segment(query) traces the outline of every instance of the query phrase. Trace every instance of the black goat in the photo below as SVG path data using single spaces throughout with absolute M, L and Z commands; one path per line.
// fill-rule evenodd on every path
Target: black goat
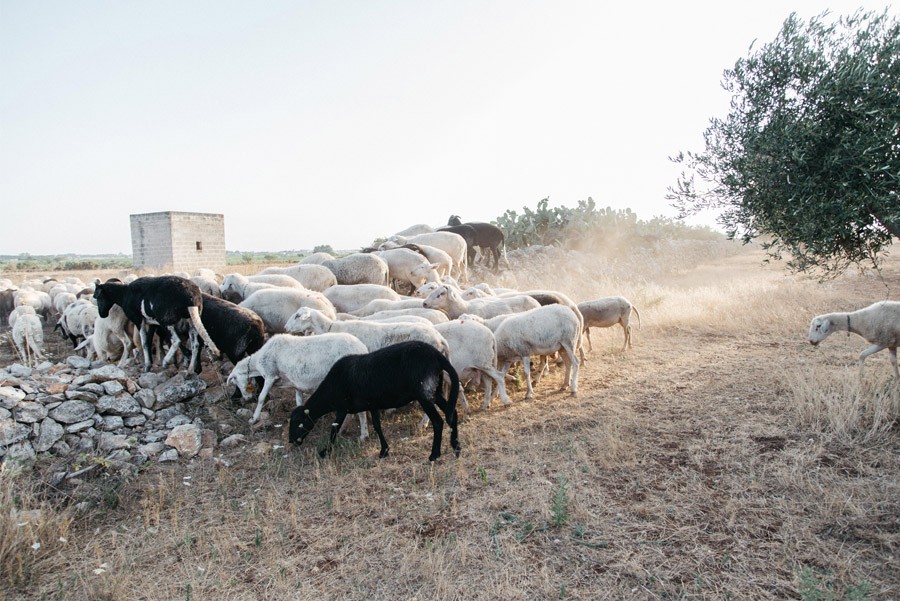
M 494 259 L 492 269 L 498 269 L 501 255 L 505 257 L 505 235 L 501 228 L 493 224 L 482 222 L 470 222 L 462 223 L 459 216 L 452 214 L 448 221 L 448 226 L 469 226 L 475 231 L 473 245 L 481 249 L 482 255 L 487 256 L 487 250 L 491 251 Z M 469 256 L 469 261 L 471 264 L 475 256 Z M 490 263 L 489 257 L 487 262 Z
M 458 436 L 456 404 L 459 390 L 459 377 L 449 361 L 432 345 L 419 341 L 406 341 L 363 355 L 351 355 L 343 357 L 334 364 L 316 391 L 303 406 L 298 407 L 292 412 L 289 433 L 289 442 L 300 444 L 312 429 L 317 419 L 330 412 L 335 412 L 336 416 L 331 428 L 330 441 L 319 453 L 323 457 L 336 438 L 340 426 L 348 414 L 370 411 L 373 427 L 381 443 L 380 457 L 387 457 L 389 448 L 381 428 L 380 413 L 382 409 L 397 408 L 417 400 L 431 421 L 433 429 L 433 443 L 429 461 L 435 461 L 440 455 L 443 421 L 434 405 L 442 410 L 451 429 L 450 443 L 456 455 L 461 454 Z M 444 399 L 441 391 L 443 372 L 449 373 L 451 387 L 449 400 Z
M 469 225 L 450 225 L 437 228 L 437 231 L 444 231 L 459 234 L 465 240 L 467 247 L 467 260 L 468 264 L 473 264 L 476 252 L 476 237 L 477 237 L 475 229 Z
M 163 368 L 172 360 L 180 344 L 180 339 L 174 327 L 179 321 L 189 319 L 192 327 L 189 331 L 192 353 L 190 366 L 192 370 L 199 360 L 199 348 L 198 333 L 216 356 L 220 352 L 203 325 L 200 315 L 203 306 L 201 290 L 193 282 L 177 276 L 162 276 L 158 277 L 141 277 L 127 285 L 120 282 L 97 283 L 93 296 L 96 300 L 100 317 L 107 318 L 113 303 L 121 306 L 129 320 L 139 327 L 144 355 L 144 371 L 150 371 L 150 325 L 157 325 L 167 328 L 170 334 L 172 343 L 162 362 Z

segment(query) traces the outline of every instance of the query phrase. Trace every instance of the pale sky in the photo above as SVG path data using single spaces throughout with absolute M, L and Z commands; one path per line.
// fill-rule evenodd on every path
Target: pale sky
M 416 223 L 443 225 L 452 213 L 472 221 L 488 221 L 549 196 L 551 205 L 573 206 L 590 195 L 600 206 L 634 210 L 641 219 L 675 214 L 664 197 L 679 171 L 667 158 L 681 150 L 702 150 L 702 133 L 711 117 L 726 115 L 729 98 L 720 86 L 722 71 L 746 54 L 750 43 L 771 42 L 791 10 L 806 19 L 828 9 L 835 15 L 886 8 L 884 2 L 806 1 L 619 3 L 616 7 L 600 1 L 457 0 L 449 1 L 157 1 L 149 2 L 0 0 L 0 254 L 131 253 L 129 214 L 172 210 L 224 213 L 228 250 L 292 250 L 328 243 L 336 249 L 357 248 Z

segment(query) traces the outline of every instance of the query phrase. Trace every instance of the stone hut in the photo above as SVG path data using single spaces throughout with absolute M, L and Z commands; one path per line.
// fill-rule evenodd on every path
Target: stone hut
M 226 264 L 224 232 L 224 215 L 218 214 L 167 211 L 161 212 L 130 215 L 133 261 L 134 269 L 146 268 L 157 270 L 183 271 L 192 273 L 200 267 L 222 272 Z

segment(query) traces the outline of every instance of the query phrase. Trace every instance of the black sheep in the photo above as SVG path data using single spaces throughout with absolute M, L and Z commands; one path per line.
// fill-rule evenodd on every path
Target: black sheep
M 96 300 L 100 317 L 107 318 L 113 303 L 121 306 L 129 320 L 139 327 L 144 354 L 144 370 L 149 371 L 151 365 L 149 347 L 151 325 L 158 325 L 167 328 L 172 338 L 172 344 L 162 363 L 163 368 L 172 360 L 181 340 L 174 327 L 180 320 L 191 320 L 190 335 L 192 352 L 191 369 L 199 362 L 199 343 L 196 337 L 198 333 L 216 356 L 220 352 L 203 325 L 200 315 L 203 307 L 202 294 L 198 286 L 189 280 L 176 276 L 140 277 L 128 285 L 112 281 L 97 285 L 93 295 Z
M 443 421 L 434 405 L 442 410 L 451 429 L 451 446 L 458 457 L 460 453 L 458 436 L 456 404 L 459 390 L 458 375 L 448 360 L 430 344 L 418 341 L 402 342 L 364 355 L 351 355 L 343 357 L 334 364 L 316 391 L 303 406 L 295 408 L 291 415 L 289 441 L 300 445 L 312 429 L 317 419 L 328 413 L 335 412 L 330 435 L 330 443 L 319 452 L 323 457 L 336 438 L 340 425 L 348 414 L 370 411 L 373 427 L 381 443 L 380 457 L 387 457 L 389 448 L 381 428 L 380 413 L 382 409 L 397 408 L 417 400 L 431 421 L 433 429 L 433 443 L 429 461 L 435 461 L 440 455 Z M 449 400 L 444 399 L 441 391 L 444 371 L 449 374 L 451 387 Z
M 202 292 L 203 310 L 201 314 L 201 320 L 210 337 L 219 349 L 235 365 L 241 359 L 254 353 L 262 347 L 265 341 L 265 327 L 263 321 L 254 311 Z M 195 373 L 200 373 L 201 367 L 199 363 L 194 367 Z M 200 341 L 201 350 L 205 344 Z

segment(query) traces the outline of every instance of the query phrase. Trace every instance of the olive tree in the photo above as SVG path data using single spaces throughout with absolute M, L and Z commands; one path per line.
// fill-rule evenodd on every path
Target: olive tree
M 724 72 L 722 86 L 732 96 L 729 114 L 723 119 L 713 118 L 704 134 L 705 150 L 698 153 L 680 153 L 671 159 L 686 168 L 667 196 L 683 217 L 705 209 L 716 209 L 729 237 L 747 242 L 765 235 L 765 247 L 773 257 L 791 256 L 788 265 L 795 270 L 838 274 L 851 264 L 877 266 L 895 237 L 900 237 L 900 22 L 887 13 L 860 12 L 832 20 L 826 12 L 805 22 L 791 13 L 774 41 L 754 49 Z

